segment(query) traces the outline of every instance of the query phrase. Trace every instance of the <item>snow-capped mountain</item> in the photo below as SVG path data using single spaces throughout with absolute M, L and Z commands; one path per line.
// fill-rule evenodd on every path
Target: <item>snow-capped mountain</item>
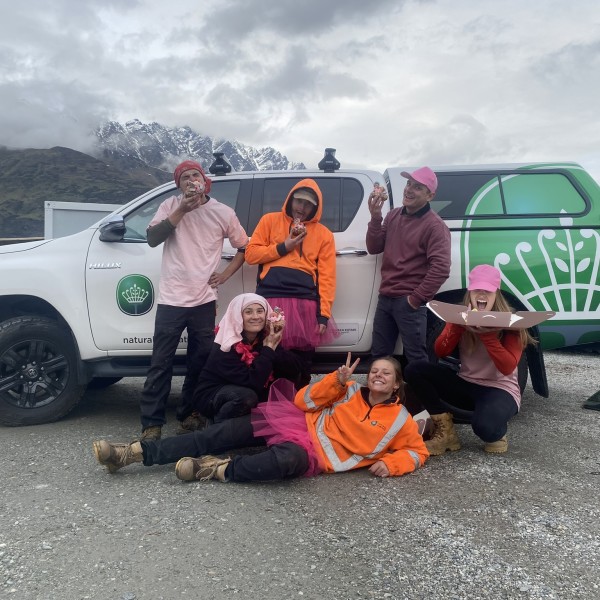
M 213 152 L 222 152 L 235 171 L 275 169 L 276 170 L 305 169 L 304 164 L 291 162 L 278 151 L 270 147 L 257 149 L 237 142 L 203 136 L 195 132 L 189 127 L 170 128 L 157 123 L 142 123 L 138 118 L 122 124 L 114 121 L 107 122 L 96 131 L 99 154 L 110 158 L 113 163 L 118 163 L 123 169 L 127 170 L 145 165 L 172 173 L 174 167 L 183 160 L 191 158 L 197 160 L 207 169 L 214 160 Z

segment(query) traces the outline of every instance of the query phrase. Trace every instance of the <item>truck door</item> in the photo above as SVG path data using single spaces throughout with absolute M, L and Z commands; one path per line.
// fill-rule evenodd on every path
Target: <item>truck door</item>
M 85 275 L 89 317 L 94 341 L 99 349 L 124 355 L 129 349 L 133 356 L 151 352 L 163 246 L 152 248 L 146 243 L 146 228 L 161 203 L 177 192 L 173 183 L 152 191 L 119 212 L 124 218 L 126 229 L 123 239 L 117 242 L 104 242 L 99 239 L 100 232 L 96 231 L 90 243 Z M 241 200 L 245 192 L 249 195 L 252 179 L 242 176 L 238 178 L 221 178 L 213 181 L 211 196 L 235 209 L 243 226 L 247 223 L 248 201 Z M 243 291 L 241 269 L 219 289 L 218 314 L 222 314 L 232 298 Z M 218 269 L 222 271 L 237 251 L 225 240 L 222 253 L 222 259 Z M 183 351 L 188 344 L 185 331 L 178 350 Z

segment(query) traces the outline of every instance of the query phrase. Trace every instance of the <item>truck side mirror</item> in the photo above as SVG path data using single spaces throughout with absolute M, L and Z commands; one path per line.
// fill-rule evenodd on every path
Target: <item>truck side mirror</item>
M 122 215 L 113 215 L 100 225 L 99 229 L 100 231 L 99 240 L 105 242 L 115 242 L 123 240 L 126 230 L 126 226 Z

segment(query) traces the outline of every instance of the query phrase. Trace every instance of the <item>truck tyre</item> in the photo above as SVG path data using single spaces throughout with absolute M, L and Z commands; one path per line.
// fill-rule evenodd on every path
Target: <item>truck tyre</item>
M 11 319 L 0 324 L 0 424 L 8 426 L 33 425 L 55 421 L 65 416 L 76 406 L 86 388 L 77 383 L 77 354 L 70 334 L 62 329 L 56 321 L 42 317 L 30 316 L 23 316 Z

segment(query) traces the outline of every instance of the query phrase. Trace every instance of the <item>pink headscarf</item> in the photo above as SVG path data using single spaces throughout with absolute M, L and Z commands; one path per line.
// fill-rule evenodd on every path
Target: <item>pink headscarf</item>
M 272 310 L 269 304 L 265 298 L 259 295 L 252 293 L 245 293 L 237 296 L 232 299 L 226 311 L 218 325 L 218 331 L 215 338 L 215 342 L 220 345 L 222 352 L 229 352 L 232 346 L 236 343 L 242 340 L 243 324 L 242 311 L 248 306 L 252 304 L 259 304 L 265 308 L 267 318 L 271 314 Z

